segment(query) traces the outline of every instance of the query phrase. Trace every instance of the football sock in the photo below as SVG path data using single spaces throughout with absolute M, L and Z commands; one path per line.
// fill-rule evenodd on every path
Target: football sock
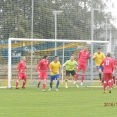
M 68 79 L 66 79 L 65 82 L 65 86 L 68 86 Z
M 76 82 L 78 79 L 79 75 L 80 74 L 76 73 L 75 80 Z
M 46 87 L 46 83 L 43 83 L 43 84 L 42 88 L 45 89 Z
M 112 87 L 112 82 L 111 80 L 108 82 L 109 88 L 110 91 Z
M 52 87 L 53 81 L 50 81 L 50 87 L 52 90 Z
M 101 82 L 102 76 L 101 78 L 101 73 L 99 73 L 99 76 Z
M 38 82 L 38 89 L 40 86 L 40 82 Z
M 24 87 L 26 83 L 26 81 L 23 81 L 22 87 Z
M 104 80 L 103 87 L 104 91 L 106 91 L 107 82 L 105 81 Z
M 19 82 L 17 80 L 16 83 L 16 89 L 18 86 Z
M 59 81 L 57 81 L 56 85 L 56 89 L 57 89 L 59 85 Z
M 84 76 L 86 75 L 82 74 L 82 77 L 81 82 L 85 81 L 84 80 Z

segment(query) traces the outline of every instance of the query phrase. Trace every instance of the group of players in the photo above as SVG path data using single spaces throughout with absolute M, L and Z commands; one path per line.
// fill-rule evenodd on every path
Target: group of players
M 45 55 L 41 61 L 40 60 L 36 68 L 36 69 L 38 73 L 38 87 L 37 85 L 38 90 L 40 89 L 40 85 L 42 80 L 43 80 L 42 89 L 43 93 L 44 92 L 46 91 L 46 87 L 47 73 L 48 68 L 50 71 L 50 87 L 49 91 L 51 91 L 52 90 L 53 82 L 56 78 L 56 81 L 57 79 L 56 86 L 55 90 L 58 91 L 58 89 L 60 81 L 61 68 L 64 67 L 65 67 L 66 73 L 65 83 L 65 87 L 68 88 L 68 80 L 70 75 L 72 75 L 74 79 L 74 84 L 77 88 L 78 87 L 77 83 L 79 75 L 79 72 L 82 71 L 81 82 L 81 86 L 82 86 L 84 81 L 87 64 L 88 59 L 91 58 L 91 56 L 88 50 L 88 48 L 86 45 L 83 50 L 81 50 L 78 54 L 78 59 L 77 63 L 74 59 L 74 56 L 71 56 L 69 60 L 67 60 L 62 66 L 61 63 L 59 61 L 59 57 L 57 56 L 55 56 L 53 61 L 49 63 L 48 59 L 49 59 L 47 55 Z M 100 81 L 102 81 L 104 92 L 105 94 L 107 86 L 109 87 L 109 93 L 111 93 L 111 90 L 113 86 L 115 77 L 113 75 L 116 68 L 116 60 L 113 58 L 112 58 L 110 53 L 107 53 L 106 58 L 105 55 L 101 52 L 101 48 L 98 48 L 96 54 L 95 52 L 92 58 L 95 62 L 97 70 L 99 73 Z M 19 89 L 18 85 L 20 80 L 23 80 L 22 88 L 25 88 L 26 80 L 26 56 L 22 57 L 22 61 L 18 64 L 18 78 L 16 82 L 16 89 Z

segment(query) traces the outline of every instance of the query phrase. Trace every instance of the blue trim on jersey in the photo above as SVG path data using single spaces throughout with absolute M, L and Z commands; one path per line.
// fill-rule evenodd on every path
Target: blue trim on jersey
M 51 74 L 50 79 L 53 80 L 60 78 L 60 74 L 55 74 L 57 75 L 52 75 Z
M 100 69 L 101 69 L 102 73 L 104 69 L 104 67 L 102 66 L 96 66 L 97 70 Z

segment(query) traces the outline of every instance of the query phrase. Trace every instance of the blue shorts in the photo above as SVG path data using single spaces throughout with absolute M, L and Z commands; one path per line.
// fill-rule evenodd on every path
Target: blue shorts
M 54 80 L 60 78 L 60 74 L 55 74 L 57 75 L 52 75 L 50 76 L 50 80 Z
M 100 69 L 101 69 L 102 73 L 104 69 L 103 66 L 96 66 L 97 70 Z

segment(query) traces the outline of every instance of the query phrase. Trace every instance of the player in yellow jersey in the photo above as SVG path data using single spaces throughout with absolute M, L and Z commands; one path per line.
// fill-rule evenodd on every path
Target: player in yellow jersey
M 58 91 L 58 88 L 60 80 L 60 74 L 61 64 L 60 64 L 58 56 L 55 56 L 54 59 L 55 60 L 51 62 L 49 66 L 50 68 L 50 87 L 49 91 L 50 91 L 52 90 L 53 80 L 57 79 L 55 80 L 57 80 L 56 85 L 56 89 L 54 90 Z
M 105 57 L 104 53 L 101 52 L 101 48 L 100 47 L 98 48 L 96 53 L 94 53 L 93 58 L 94 62 L 95 60 L 96 67 L 99 73 L 100 80 L 101 82 L 102 78 L 103 72 L 102 74 L 103 70 L 103 66 L 100 66 L 100 65 L 102 61 Z

